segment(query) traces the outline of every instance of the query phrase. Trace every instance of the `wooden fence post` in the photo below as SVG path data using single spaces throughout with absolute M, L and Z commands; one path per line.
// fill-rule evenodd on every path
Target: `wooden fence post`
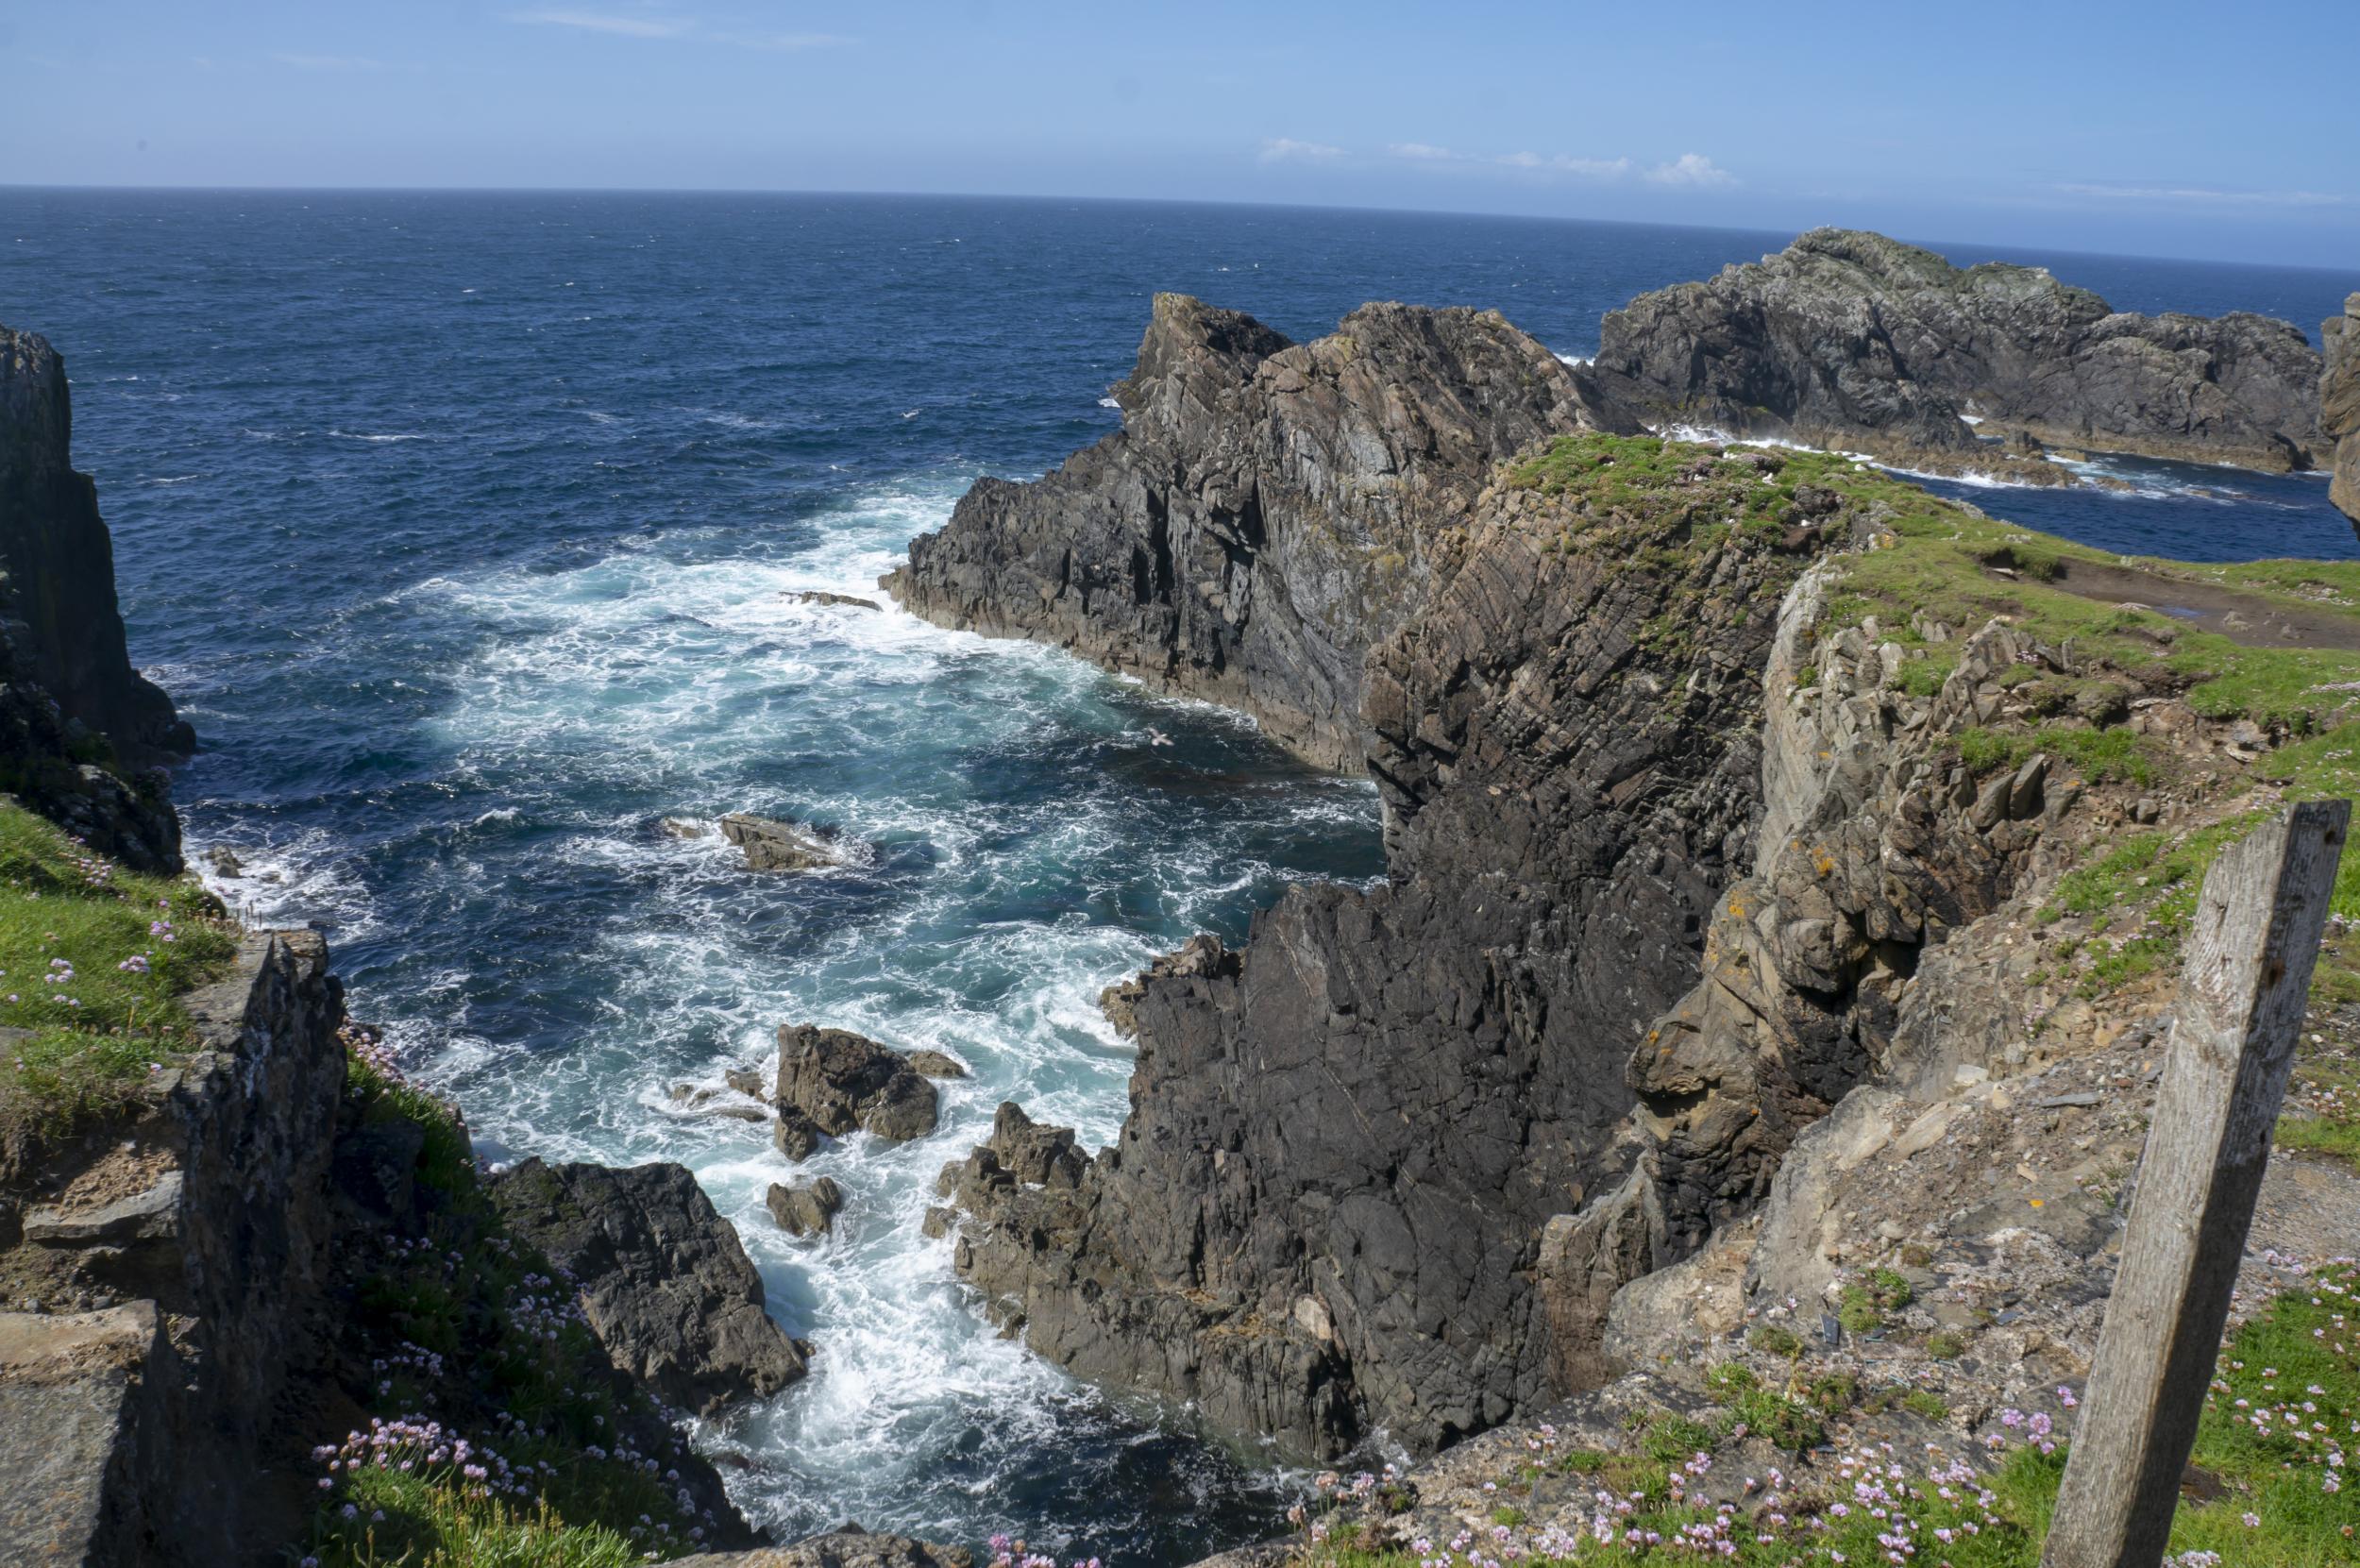
M 2297 804 L 2219 855 L 2199 894 L 2165 1065 L 2114 1287 L 2041 1568 L 2156 1568 L 2163 1559 L 2183 1475 L 2196 1436 L 2286 1085 L 2351 810 L 2347 800 Z

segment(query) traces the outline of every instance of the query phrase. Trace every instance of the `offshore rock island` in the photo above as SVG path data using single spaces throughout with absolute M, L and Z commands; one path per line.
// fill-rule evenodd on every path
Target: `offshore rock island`
M 2211 857 L 2283 801 L 2360 792 L 2360 565 L 2137 561 L 2022 530 L 1864 461 L 2017 473 L 2055 449 L 2322 468 L 2360 526 L 2360 295 L 2315 349 L 2285 322 L 2127 316 L 2036 270 L 1948 263 L 1872 234 L 1816 229 L 1778 255 L 1610 313 L 1595 362 L 1570 365 L 1494 312 L 1370 304 L 1308 344 L 1182 295 L 1156 295 L 1116 431 L 1032 483 L 982 480 L 883 585 L 929 621 L 1057 646 L 1164 691 L 1240 710 L 1297 756 L 1374 781 L 1384 810 L 1380 885 L 1291 885 L 1235 949 L 1203 935 L 1104 993 L 1109 1022 L 1137 1045 L 1128 1119 L 1102 1151 L 1005 1103 L 986 1142 L 948 1160 L 924 1220 L 991 1317 L 1083 1379 L 1182 1404 L 1212 1433 L 1306 1460 L 1404 1449 L 1416 1463 L 1341 1485 L 1323 1524 L 1230 1560 L 1432 1560 L 1476 1535 L 1542 1559 L 1645 1525 L 1711 1548 L 1802 1521 L 1867 1557 L 1863 1453 L 1895 1456 L 1893 1507 L 2022 1560 L 2095 1345 L 2196 894 Z M 826 1350 L 787 1336 L 735 1231 L 681 1165 L 480 1164 L 467 1124 L 354 1018 L 316 932 L 244 930 L 183 870 L 164 773 L 196 738 L 130 663 L 93 483 L 71 468 L 64 368 L 42 338 L 0 329 L 0 930 L 59 1002 L 0 1036 L 0 1562 L 191 1565 L 480 1550 L 482 1560 L 749 1568 L 969 1568 L 972 1548 L 845 1529 L 765 1546 L 689 1439 L 690 1418 L 795 1389 Z M 2360 1032 L 2360 936 L 2331 935 L 2243 1285 L 2240 1323 L 2265 1329 L 2351 1290 L 2360 1222 L 2348 1079 Z M 776 1062 L 671 1090 L 683 1112 L 759 1124 L 790 1164 L 855 1136 L 887 1147 L 930 1137 L 961 1062 L 813 1024 L 781 1024 Z M 768 888 L 850 853 L 784 819 L 729 813 L 725 840 Z M 2204 1471 L 2212 1497 L 2337 1473 L 2318 1446 Z M 775 1223 L 818 1244 L 845 1200 L 828 1176 L 769 1191 Z M 2257 1364 L 2223 1363 L 2223 1399 L 2283 1401 Z

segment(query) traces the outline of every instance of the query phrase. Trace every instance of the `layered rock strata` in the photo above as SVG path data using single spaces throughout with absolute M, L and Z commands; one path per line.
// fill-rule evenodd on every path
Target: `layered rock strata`
M 1993 262 L 1960 270 L 1933 253 L 1866 232 L 1823 228 L 1760 261 L 1643 295 L 1604 318 L 1600 349 L 1587 374 L 1595 393 L 1658 426 L 1685 425 L 1876 453 L 1906 462 L 1974 454 L 1980 466 L 2002 464 L 2007 456 L 1981 436 L 2014 435 L 2035 456 L 2041 445 L 2279 470 L 2311 467 L 2327 461 L 2316 396 L 2320 357 L 2293 324 L 2240 312 L 2216 318 L 2117 312 L 2095 294 L 2059 282 L 2045 270 Z
M 1207 699 L 1254 715 L 1279 742 L 1324 767 L 1357 768 L 1361 755 L 1360 677 L 1366 651 L 1397 627 L 1453 568 L 1459 518 L 1496 464 L 1544 434 L 1575 427 L 1578 396 L 1565 365 L 1494 312 L 1371 304 L 1346 317 L 1334 334 L 1299 346 L 1246 316 L 1176 295 L 1157 295 L 1135 372 L 1114 388 L 1124 427 L 1036 482 L 979 481 L 940 532 L 921 537 L 884 585 L 913 612 L 944 625 L 1058 645 L 1163 690 Z
M 2323 322 L 2324 365 L 2320 386 L 2320 422 L 2324 438 L 2334 443 L 2330 498 L 2360 530 L 2360 293 L 2348 297 L 2342 315 Z
M 1089 1158 L 1004 1110 L 990 1145 L 945 1179 L 962 1212 L 958 1266 L 1038 1350 L 1087 1374 L 1190 1398 L 1220 1427 L 1274 1435 L 1294 1450 L 1333 1454 L 1379 1425 L 1413 1448 L 1434 1448 L 1547 1395 L 1552 1382 L 1544 1304 L 1533 1288 L 1539 1236 L 1551 1216 L 1621 1174 L 1610 1145 L 1632 1096 L 1618 1069 L 1641 1025 L 1688 988 L 1720 888 L 1746 869 L 1762 808 L 1762 691 L 1782 596 L 1822 543 L 1874 531 L 1880 519 L 1839 493 L 1816 491 L 1787 522 L 1746 515 L 1782 460 L 1587 438 L 1568 461 L 1594 472 L 1628 465 L 1629 490 L 1604 506 L 1554 494 L 1544 466 L 1477 496 L 1459 568 L 1368 661 L 1368 766 L 1386 798 L 1391 885 L 1372 893 L 1297 885 L 1257 920 L 1241 953 L 1204 939 L 1113 998 L 1139 1038 L 1130 1116 L 1116 1146 Z M 1814 1081 L 1824 1109 L 1860 1056 L 1832 1047 Z

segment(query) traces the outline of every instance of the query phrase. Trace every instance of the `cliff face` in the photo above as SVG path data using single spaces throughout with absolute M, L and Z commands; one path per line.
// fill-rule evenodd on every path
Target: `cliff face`
M 1692 425 L 1909 457 L 1977 451 L 1978 432 L 1961 415 L 1979 415 L 1983 435 L 2022 433 L 2050 445 L 2281 470 L 2312 466 L 2326 460 L 2315 396 L 2320 358 L 2292 324 L 2239 312 L 2215 319 L 2116 312 L 2095 294 L 2060 283 L 2043 270 L 1991 262 L 1962 271 L 1934 254 L 1870 233 L 1819 228 L 1761 261 L 1641 296 L 1605 318 L 1592 376 L 1598 391 L 1652 423 Z
M 2325 438 L 2335 442 L 2330 499 L 2360 527 L 2360 293 L 2346 300 L 2344 314 L 2321 324 L 2325 347 L 2323 375 L 2320 382 L 2321 426 Z
M 1161 689 L 1219 701 L 1256 716 L 1280 742 L 1325 767 L 1357 767 L 1362 660 L 1452 570 L 1452 527 L 1497 462 L 1576 419 L 1576 389 L 1564 365 L 1493 312 L 1372 305 L 1351 314 L 1331 336 L 1298 346 L 1247 317 L 1172 294 L 1156 296 L 1135 374 L 1115 388 L 1125 427 L 1036 482 L 979 481 L 940 532 L 920 538 L 885 585 L 913 611 L 939 624 L 1060 645 Z
M 1295 1450 L 1333 1454 L 1376 1427 L 1421 1450 L 1493 1424 L 1551 1390 L 1550 1337 L 1533 1274 L 1544 1223 L 1622 1174 L 1612 1138 L 1633 1097 L 1621 1070 L 1640 1025 L 1689 986 L 1719 889 L 1747 868 L 1762 804 L 1761 694 L 1781 596 L 1820 545 L 1874 525 L 1869 507 L 1807 479 L 1843 460 L 1738 457 L 1594 435 L 1571 441 L 1479 497 L 1458 572 L 1370 658 L 1365 702 L 1370 764 L 1389 804 L 1391 885 L 1368 895 L 1326 886 L 1290 888 L 1235 954 L 1204 938 L 1125 994 L 1140 1044 L 1129 1118 L 1117 1145 L 1088 1160 L 1009 1109 L 992 1143 L 944 1177 L 963 1211 L 958 1266 L 1037 1348 L 1084 1374 L 1193 1399 L 1220 1426 L 1275 1435 Z M 1799 1093 L 1824 1111 L 1860 1065 L 1858 1049 L 1833 1054 Z M 1551 493 L 1567 471 L 1616 497 L 1603 504 Z
M 287 1494 L 256 1480 L 257 1458 L 282 1445 L 274 1420 L 305 1348 L 317 1340 L 332 1229 L 329 1170 L 345 1070 L 340 997 L 314 933 L 261 934 L 249 941 L 231 978 L 190 999 L 204 1048 L 154 1084 L 135 1122 L 23 1170 L 0 1170 L 0 1258 L 12 1302 L 40 1301 L 47 1310 L 0 1312 L 0 1535 L 38 1545 L 32 1561 L 215 1564 L 244 1560 L 284 1525 Z
M 98 513 L 93 481 L 70 466 L 70 399 L 62 362 L 42 337 L 0 326 L 0 564 L 6 567 L 0 607 L 22 676 L 50 692 L 65 717 L 107 736 L 126 764 L 136 767 L 184 757 L 194 750 L 194 735 L 162 692 L 140 676 L 129 662 L 114 589 L 111 539 Z

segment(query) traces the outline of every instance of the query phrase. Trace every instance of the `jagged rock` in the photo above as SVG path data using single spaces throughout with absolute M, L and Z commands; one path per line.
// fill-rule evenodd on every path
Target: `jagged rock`
M 789 822 L 741 812 L 723 815 L 716 823 L 723 837 L 742 850 L 748 868 L 758 871 L 801 871 L 839 864 L 843 856 L 827 839 Z
M 1371 768 L 1386 801 L 1389 884 L 1370 893 L 1326 885 L 1289 888 L 1235 954 L 1209 943 L 1108 999 L 1135 1020 L 1139 1051 L 1130 1114 L 1115 1150 L 1082 1163 L 1074 1188 L 1026 1186 L 992 1145 L 952 1172 L 948 1189 L 964 1212 L 953 1260 L 1004 1323 L 1021 1322 L 1028 1344 L 1081 1374 L 1194 1401 L 1216 1426 L 1273 1436 L 1291 1453 L 1335 1454 L 1380 1424 L 1411 1449 L 1433 1448 L 1550 1395 L 1553 1350 L 1534 1270 L 1540 1232 L 1574 1192 L 1618 1175 L 1607 1154 L 1630 1098 L 1610 1064 L 1695 974 L 1696 946 L 1762 814 L 1762 677 L 1777 618 L 1761 613 L 1809 563 L 1751 536 L 1744 548 L 1689 555 L 1673 547 L 1706 497 L 1749 489 L 1751 476 L 1667 490 L 1665 503 L 1602 517 L 1532 490 L 1493 489 L 1468 514 L 1458 571 L 1369 656 L 1362 695 Z M 1816 1047 L 1830 1096 L 1865 1059 L 1845 1037 Z M 1820 521 L 1829 541 L 1847 540 L 1862 519 L 1848 503 Z
M 798 1107 L 783 1106 L 778 1109 L 774 1131 L 774 1143 L 779 1152 L 791 1161 L 799 1163 L 807 1158 L 819 1148 L 825 1135 L 815 1121 Z
M 876 612 L 882 608 L 874 601 L 864 598 L 824 591 L 790 590 L 782 594 L 782 598 L 791 601 L 827 607 L 836 607 Z
M 791 1235 L 799 1237 L 830 1233 L 834 1217 L 843 1207 L 845 1197 L 841 1188 L 833 1178 L 821 1176 L 809 1183 L 794 1186 L 771 1184 L 766 1196 L 766 1206 L 775 1222 Z
M 2326 461 L 2315 393 L 2321 361 L 2292 324 L 2239 312 L 2213 319 L 2116 312 L 2096 295 L 2060 283 L 2044 270 L 1990 262 L 1962 271 L 1934 254 L 1870 233 L 1823 228 L 1762 261 L 1643 295 L 1604 318 L 1600 351 L 1584 376 L 1593 400 L 1618 401 L 1650 422 L 1694 425 L 1899 456 L 1969 454 L 1972 466 L 1999 467 L 2010 455 L 1980 442 L 1963 413 L 2017 431 L 2019 464 L 2033 443 L 2281 470 Z
M 0 607 L 23 676 L 52 695 L 63 716 L 107 736 L 126 764 L 136 767 L 183 758 L 194 750 L 194 734 L 160 690 L 139 675 L 129 662 L 115 591 L 110 536 L 98 513 L 93 481 L 70 466 L 71 415 L 67 379 L 59 355 L 39 335 L 0 326 Z
M 783 1025 L 778 1034 L 780 1054 L 775 1097 L 784 1129 L 789 1110 L 798 1111 L 820 1132 L 840 1137 L 858 1128 L 891 1143 L 932 1134 L 937 1120 L 937 1090 L 898 1053 L 854 1033 L 806 1025 Z
M 668 1097 L 674 1106 L 684 1112 L 725 1119 L 757 1122 L 770 1121 L 770 1112 L 760 1106 L 747 1104 L 733 1097 L 731 1092 L 703 1086 L 683 1083 L 671 1087 Z M 738 1087 L 733 1082 L 730 1087 L 734 1091 Z
M 945 529 L 914 541 L 909 563 L 882 584 L 914 612 L 941 625 L 1055 644 L 1159 688 L 1222 702 L 1255 715 L 1276 740 L 1323 766 L 1357 767 L 1360 756 L 1360 673 L 1365 652 L 1399 624 L 1453 567 L 1452 529 L 1499 461 L 1577 420 L 1576 391 L 1564 364 L 1494 312 L 1374 304 L 1351 313 L 1332 335 L 1299 346 L 1246 316 L 1170 293 L 1156 295 L 1135 373 L 1115 387 L 1124 428 L 1033 483 L 984 479 L 962 498 Z
M 2321 328 L 2325 347 L 2320 391 L 2320 421 L 2324 438 L 2334 443 L 2330 499 L 2360 527 L 2360 292 L 2347 298 L 2342 316 L 2326 321 Z
M 708 1415 L 737 1396 L 772 1393 L 805 1374 L 805 1357 L 765 1310 L 764 1287 L 731 1226 L 719 1216 L 684 1166 L 659 1163 L 620 1170 L 587 1164 L 549 1165 L 534 1157 L 490 1180 L 489 1194 L 514 1232 L 536 1246 L 580 1285 L 583 1310 L 618 1370 L 642 1380 L 667 1401 Z
M 700 1555 L 678 1560 L 673 1568 L 973 1568 L 974 1555 L 965 1548 L 946 1546 L 896 1535 L 868 1533 L 852 1525 L 783 1547 L 767 1547 L 749 1552 Z
M 1155 957 L 1147 970 L 1105 987 L 1100 995 L 1101 1008 L 1118 1034 L 1132 1038 L 1138 1034 L 1137 1003 L 1144 996 L 1149 983 L 1158 978 L 1179 976 L 1213 976 L 1235 970 L 1237 956 L 1227 952 L 1218 937 L 1208 935 L 1193 936 L 1180 950 Z
M 906 1059 L 911 1070 L 923 1077 L 941 1080 L 964 1079 L 969 1075 L 965 1065 L 946 1054 L 931 1050 L 921 1049 L 908 1053 Z

